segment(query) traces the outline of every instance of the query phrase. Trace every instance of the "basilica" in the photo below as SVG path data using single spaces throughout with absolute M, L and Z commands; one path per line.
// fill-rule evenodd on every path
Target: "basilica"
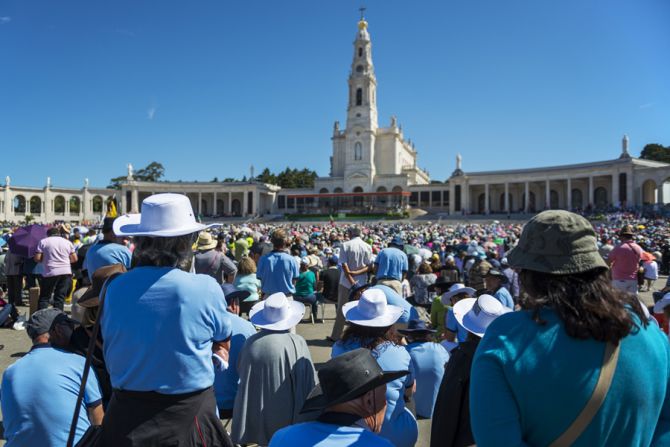
M 670 201 L 670 164 L 631 157 L 628 137 L 623 137 L 620 149 L 614 148 L 611 160 L 514 170 L 478 172 L 464 169 L 469 160 L 456 154 L 458 148 L 450 148 L 455 157 L 455 170 L 446 181 L 431 181 L 428 173 L 417 166 L 417 149 L 405 136 L 395 116 L 390 117 L 386 127 L 379 127 L 377 107 L 377 83 L 372 56 L 372 46 L 367 21 L 362 17 L 357 26 L 348 81 L 348 101 L 344 128 L 335 120 L 331 137 L 330 175 L 316 178 L 313 189 L 287 189 L 253 180 L 242 182 L 146 182 L 136 180 L 131 166 L 120 190 L 90 187 L 86 179 L 81 189 L 60 188 L 52 185 L 48 178 L 45 187 L 25 187 L 12 185 L 9 175 L 0 189 L 0 220 L 48 222 L 59 220 L 77 222 L 101 220 L 108 202 L 114 201 L 121 213 L 138 213 L 142 200 L 152 194 L 164 192 L 182 193 L 189 197 L 196 212 L 203 218 L 264 216 L 268 215 L 305 214 L 316 215 L 401 213 L 412 208 L 446 216 L 532 213 L 547 209 L 607 209 L 624 207 L 663 206 Z

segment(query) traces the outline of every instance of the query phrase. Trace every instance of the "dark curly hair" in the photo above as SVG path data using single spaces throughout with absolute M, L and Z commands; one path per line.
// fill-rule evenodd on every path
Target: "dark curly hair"
M 633 315 L 637 315 L 645 328 L 648 322 L 640 301 L 633 295 L 615 289 L 611 284 L 607 268 L 597 268 L 582 273 L 565 275 L 551 274 L 528 270 L 521 270 L 519 277 L 520 283 L 526 296 L 520 302 L 521 307 L 532 311 L 533 319 L 540 324 L 547 323 L 540 318 L 540 310 L 545 307 L 553 310 L 563 323 L 568 336 L 580 339 L 591 339 L 618 344 L 620 340 L 639 329 Z
M 381 327 L 369 327 L 358 325 L 352 323 L 348 323 L 341 337 L 341 341 L 344 345 L 351 340 L 359 340 L 362 348 L 373 350 L 378 346 L 388 341 L 397 344 L 400 342 L 398 335 L 393 326 Z
M 135 245 L 135 249 L 133 253 L 132 262 L 133 267 L 147 266 L 166 267 L 176 267 L 184 270 L 188 270 L 192 261 L 193 255 L 192 247 L 199 234 L 195 233 L 181 236 L 171 237 L 158 237 L 140 236 L 134 238 Z

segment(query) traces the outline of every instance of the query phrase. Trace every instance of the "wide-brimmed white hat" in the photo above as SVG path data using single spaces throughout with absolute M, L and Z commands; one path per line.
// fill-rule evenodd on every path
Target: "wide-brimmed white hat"
M 463 283 L 455 283 L 441 296 L 441 300 L 444 305 L 451 305 L 450 299 L 454 296 L 460 294 L 466 293 L 471 296 L 476 294 L 476 290 L 470 287 L 466 287 Z
M 141 214 L 128 214 L 118 217 L 114 222 L 113 227 L 114 233 L 118 236 L 142 236 L 173 237 L 198 232 L 206 228 L 206 226 L 197 222 L 189 199 L 185 195 L 169 193 L 151 195 L 142 201 Z
M 362 294 L 359 300 L 350 302 L 343 305 L 343 313 L 347 321 L 361 326 L 372 327 L 383 327 L 390 326 L 396 322 L 402 314 L 403 310 L 401 307 L 387 304 L 386 296 L 382 290 L 378 289 L 367 289 Z
M 268 296 L 265 300 L 254 305 L 249 312 L 249 320 L 256 326 L 266 329 L 278 331 L 287 330 L 297 325 L 303 317 L 305 308 L 304 304 L 300 302 L 289 300 L 284 293 L 280 292 Z
M 460 301 L 454 305 L 453 312 L 458 323 L 470 332 L 482 338 L 488 326 L 498 317 L 512 311 L 491 295 L 484 294 L 476 298 L 467 298 Z

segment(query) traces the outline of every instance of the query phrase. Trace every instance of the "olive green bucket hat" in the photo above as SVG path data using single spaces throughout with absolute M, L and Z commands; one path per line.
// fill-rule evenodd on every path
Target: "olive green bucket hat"
M 590 222 L 582 216 L 564 210 L 550 210 L 538 214 L 525 224 L 517 246 L 506 256 L 511 267 L 553 274 L 570 274 L 583 272 L 597 268 L 609 268 L 598 252 L 596 235 Z

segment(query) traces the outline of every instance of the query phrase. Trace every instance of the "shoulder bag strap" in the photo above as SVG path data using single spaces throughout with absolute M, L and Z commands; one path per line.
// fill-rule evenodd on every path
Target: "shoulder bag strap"
M 609 342 L 606 346 L 601 369 L 598 381 L 591 397 L 579 415 L 565 431 L 555 441 L 550 444 L 550 447 L 567 447 L 573 444 L 588 426 L 601 407 L 605 399 L 610 388 L 617 364 L 620 350 L 620 342 L 616 347 L 613 343 Z
M 76 431 L 79 416 L 84 395 L 89 372 L 92 361 L 92 358 L 95 348 L 99 331 L 100 323 L 103 312 L 103 305 L 108 285 L 114 279 L 121 274 L 117 272 L 109 277 L 105 282 L 100 292 L 99 309 L 97 317 L 91 332 L 82 378 L 71 424 L 67 443 L 67 447 L 72 447 L 74 444 L 74 438 Z

